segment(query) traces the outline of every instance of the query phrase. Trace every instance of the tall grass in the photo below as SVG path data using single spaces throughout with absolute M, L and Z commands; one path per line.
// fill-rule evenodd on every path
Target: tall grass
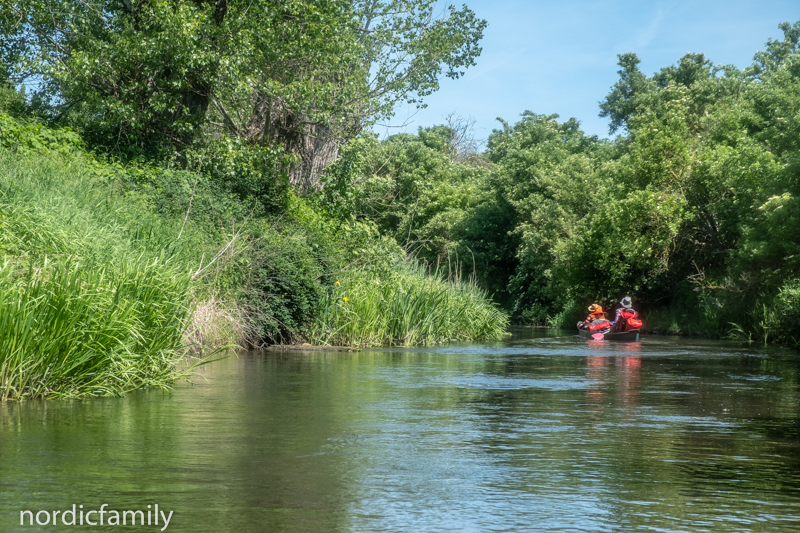
M 483 290 L 471 282 L 442 280 L 437 274 L 428 274 L 423 267 L 400 262 L 392 271 L 381 275 L 374 272 L 352 270 L 344 272 L 337 285 L 331 287 L 315 321 L 309 329 L 309 341 L 319 344 L 361 346 L 431 344 L 462 340 L 496 339 L 504 336 L 508 323 L 508 317 L 496 307 Z
M 164 386 L 181 375 L 178 365 L 183 336 L 191 316 L 190 272 L 174 240 L 180 227 L 149 213 L 144 207 L 112 191 L 108 184 L 100 182 L 80 160 L 41 156 L 20 157 L 0 150 L 0 399 L 118 394 L 146 385 Z
M 83 268 L 69 261 L 54 265 L 49 263 L 19 273 L 10 262 L 0 267 L 0 399 L 35 397 L 120 394 L 146 385 L 162 385 L 179 375 L 175 353 L 182 343 L 183 332 L 191 315 L 186 299 L 189 276 L 179 271 L 138 260 L 117 265 Z
M 767 343 L 776 343 L 783 344 L 796 348 L 800 348 L 800 279 L 786 279 L 775 295 L 762 295 L 760 302 L 747 312 L 745 317 L 730 322 L 731 330 L 729 336 L 730 338 Z

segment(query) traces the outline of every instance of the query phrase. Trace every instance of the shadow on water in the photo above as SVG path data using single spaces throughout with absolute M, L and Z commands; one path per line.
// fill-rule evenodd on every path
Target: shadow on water
M 247 352 L 205 367 L 192 385 L 179 384 L 173 392 L 143 391 L 121 399 L 0 404 L 0 531 L 63 531 L 71 526 L 20 526 L 19 511 L 65 510 L 76 504 L 88 509 L 146 510 L 149 504 L 174 513 L 167 531 L 301 532 L 432 531 L 624 531 L 642 529 L 665 531 L 797 531 L 800 522 L 800 359 L 793 352 L 720 342 L 648 336 L 638 343 L 588 342 L 564 331 L 520 328 L 509 338 L 495 343 L 367 350 L 355 353 L 327 352 Z M 161 530 L 161 525 L 127 526 L 132 532 Z M 97 525 L 92 530 L 119 530 Z

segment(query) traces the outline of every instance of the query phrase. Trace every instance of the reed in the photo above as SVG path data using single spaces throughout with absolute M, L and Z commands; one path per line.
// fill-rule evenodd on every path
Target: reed
M 444 280 L 436 273 L 428 273 L 422 266 L 401 262 L 391 272 L 380 275 L 374 272 L 352 270 L 344 272 L 337 285 L 331 287 L 308 334 L 310 342 L 318 344 L 361 346 L 435 344 L 453 341 L 495 339 L 504 336 L 508 323 L 508 317 L 496 307 L 483 290 L 472 281 Z
M 167 386 L 187 370 L 179 368 L 185 332 L 192 315 L 190 287 L 191 273 L 174 241 L 178 230 L 168 221 L 159 220 L 140 205 L 110 190 L 109 185 L 98 181 L 80 161 L 43 157 L 22 158 L 0 151 L 0 399 L 118 395 L 143 386 Z
M 56 396 L 106 395 L 120 394 L 144 386 L 164 384 L 178 377 L 176 350 L 182 346 L 182 335 L 192 311 L 186 303 L 189 276 L 175 269 L 142 260 L 88 269 L 68 261 L 58 264 L 46 263 L 41 267 L 20 272 L 9 262 L 0 267 L 0 400 Z

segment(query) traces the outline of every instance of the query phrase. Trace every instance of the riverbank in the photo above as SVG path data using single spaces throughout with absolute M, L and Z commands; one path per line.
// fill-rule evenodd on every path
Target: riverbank
M 289 351 L 316 352 L 351 352 L 360 351 L 359 348 L 336 346 L 316 345 L 308 343 L 298 343 L 300 344 L 286 345 L 273 345 L 265 347 L 264 350 L 269 351 L 280 351 L 278 352 Z
M 168 235 L 177 228 L 125 198 L 110 193 L 78 158 L 67 162 L 56 157 L 27 157 L 0 150 L 0 346 L 0 400 L 12 399 L 120 394 L 146 386 L 164 386 L 185 375 L 177 366 L 182 357 L 184 334 L 192 321 L 192 273 Z
M 364 226 L 345 227 L 318 214 L 302 198 L 292 197 L 288 210 L 277 219 L 266 217 L 235 219 L 230 228 L 216 226 L 220 200 L 202 196 L 210 191 L 182 189 L 185 196 L 176 196 L 165 180 L 176 177 L 158 169 L 147 171 L 99 161 L 86 151 L 80 138 L 69 130 L 54 130 L 0 116 L 0 400 L 120 395 L 142 387 L 169 387 L 209 353 L 221 348 L 315 343 L 340 346 L 344 349 L 382 344 L 432 344 L 453 340 L 497 338 L 504 333 L 507 318 L 475 284 L 445 279 L 411 263 L 396 244 L 375 236 Z

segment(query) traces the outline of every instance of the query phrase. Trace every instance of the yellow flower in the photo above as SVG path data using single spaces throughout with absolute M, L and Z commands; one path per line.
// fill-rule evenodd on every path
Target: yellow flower
M 337 286 L 339 286 L 340 285 L 340 281 L 337 280 L 334 285 Z
M 343 297 L 343 301 L 346 302 L 350 301 L 349 300 L 347 297 Z

